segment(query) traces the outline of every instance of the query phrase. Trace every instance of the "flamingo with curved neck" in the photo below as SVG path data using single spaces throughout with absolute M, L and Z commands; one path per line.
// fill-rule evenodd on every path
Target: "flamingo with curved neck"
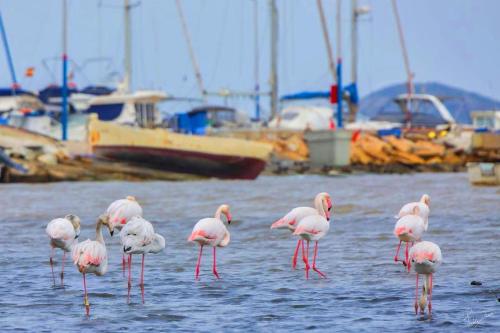
M 102 226 L 106 225 L 111 233 L 111 227 L 106 216 L 100 215 L 96 224 L 96 240 L 93 241 L 89 239 L 73 247 L 72 256 L 73 261 L 82 275 L 83 275 L 84 299 L 84 303 L 87 316 L 90 314 L 90 305 L 88 298 L 86 283 L 86 273 L 92 273 L 98 276 L 104 275 L 107 271 L 108 261 L 107 252 L 102 232 Z
M 309 207 L 297 207 L 293 209 L 289 212 L 283 217 L 275 222 L 271 225 L 271 229 L 289 229 L 293 234 L 299 222 L 305 217 L 318 214 L 320 209 L 321 209 L 327 213 L 329 218 L 329 213 L 332 208 L 332 202 L 329 194 L 325 192 L 321 192 L 316 195 L 313 203 L 315 208 Z M 303 240 L 300 238 L 297 243 L 293 256 L 292 261 L 292 268 L 295 269 L 297 264 L 297 259 L 299 251 Z
M 213 263 L 212 272 L 218 280 L 220 277 L 217 271 L 216 262 L 216 247 L 224 247 L 228 245 L 230 241 L 230 234 L 222 220 L 222 215 L 225 215 L 228 225 L 231 223 L 232 218 L 230 212 L 230 207 L 225 204 L 219 206 L 215 213 L 214 218 L 205 218 L 198 221 L 194 227 L 191 234 L 188 238 L 188 242 L 197 242 L 200 247 L 195 272 L 195 279 L 198 280 L 199 278 L 200 269 L 203 246 L 213 246 Z
M 315 243 L 313 262 L 312 269 L 318 273 L 321 278 L 326 278 L 326 275 L 317 268 L 316 263 L 318 248 L 318 241 L 326 235 L 330 227 L 330 217 L 331 201 L 328 201 L 326 206 L 323 201 L 318 200 L 315 205 L 318 212 L 318 214 L 305 217 L 299 222 L 293 234 L 299 236 L 302 240 L 301 246 L 302 248 L 302 255 L 305 266 L 306 279 L 308 279 L 310 267 L 309 260 L 309 249 L 310 241 L 314 241 Z M 307 243 L 307 247 L 304 246 L 304 239 Z

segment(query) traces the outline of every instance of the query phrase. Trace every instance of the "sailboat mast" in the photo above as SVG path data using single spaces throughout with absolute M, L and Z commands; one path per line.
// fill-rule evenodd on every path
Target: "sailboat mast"
M 342 74 L 342 51 L 341 44 L 342 46 L 341 35 L 342 37 L 341 30 L 341 0 L 337 0 L 337 14 L 336 18 L 337 42 L 337 54 L 338 58 L 337 65 L 337 89 L 338 94 L 337 101 L 337 127 L 342 129 L 343 125 L 343 116 L 342 112 L 343 108 L 342 106 L 343 102 L 343 97 Z
M 0 30 L 8 63 L 9 68 L 12 82 L 12 89 L 14 96 L 15 94 L 15 90 L 19 88 L 19 84 L 18 84 L 16 76 L 12 58 L 7 38 L 7 36 L 5 28 L 3 21 L 1 11 L 0 14 Z
M 412 72 L 410 68 L 409 58 L 405 42 L 402 26 L 400 18 L 398 11 L 396 0 L 392 0 L 392 6 L 394 14 L 396 21 L 399 38 L 402 52 L 407 76 L 407 89 L 409 97 L 411 98 L 411 95 L 414 94 L 413 78 L 414 74 Z
M 358 39 L 357 20 L 357 0 L 352 0 L 351 4 L 352 8 L 351 35 L 351 48 L 352 52 L 351 71 L 351 79 L 353 83 L 357 83 L 357 66 L 358 50 L 357 43 Z
M 321 25 L 324 39 L 327 52 L 328 62 L 329 69 L 332 75 L 334 82 L 337 82 L 337 75 L 335 61 L 330 40 L 326 19 L 323 8 L 322 1 L 323 0 L 317 0 L 317 5 L 320 17 Z
M 62 16 L 63 20 L 62 25 L 63 25 L 62 34 L 62 93 L 62 112 L 61 116 L 62 132 L 62 140 L 65 141 L 67 140 L 68 133 L 68 85 L 67 78 L 68 80 L 67 69 L 67 59 L 68 61 L 67 52 L 67 0 L 62 0 L 63 2 L 62 10 L 63 10 Z
M 131 21 L 130 15 L 131 7 L 129 0 L 124 0 L 124 45 L 125 53 L 124 66 L 125 74 L 124 72 L 123 86 L 124 92 L 130 92 L 132 72 L 131 53 Z
M 254 72 L 255 86 L 254 90 L 255 96 L 254 95 L 255 105 L 255 120 L 260 122 L 260 94 L 259 71 L 259 32 L 258 9 L 258 1 L 254 0 L 254 53 L 255 51 L 254 60 Z
M 180 0 L 176 0 L 176 4 L 181 23 L 184 36 L 188 45 L 188 49 L 192 64 L 194 68 L 196 78 L 199 89 L 204 103 L 207 103 L 207 92 L 204 86 L 200 70 L 194 51 L 191 39 L 185 18 L 183 12 Z
M 357 79 L 358 47 L 358 17 L 361 13 L 358 9 L 358 0 L 352 0 L 351 3 L 351 51 L 352 55 L 351 64 L 351 81 L 355 88 L 357 88 Z M 357 112 L 359 108 L 357 103 L 349 102 L 349 115 L 348 122 L 351 123 L 355 121 Z
M 271 118 L 274 118 L 277 113 L 278 105 L 278 76 L 277 72 L 278 68 L 278 59 L 277 61 L 278 53 L 278 12 L 276 4 L 276 0 L 269 0 L 271 19 L 271 37 L 270 41 L 271 43 L 270 47 L 271 53 L 271 62 L 270 77 L 269 81 L 271 90 L 270 106 L 271 110 Z

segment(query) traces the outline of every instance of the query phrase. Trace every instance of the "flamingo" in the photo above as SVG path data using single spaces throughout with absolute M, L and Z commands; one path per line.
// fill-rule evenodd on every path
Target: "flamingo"
M 399 219 L 396 223 L 394 230 L 394 235 L 399 239 L 399 243 L 397 247 L 396 254 L 394 258 L 395 262 L 400 261 L 398 256 L 402 242 L 406 242 L 405 255 L 405 259 L 403 263 L 407 268 L 408 272 L 410 271 L 411 263 L 410 265 L 408 252 L 410 245 L 421 240 L 421 236 L 425 230 L 425 224 L 424 220 L 420 217 L 419 212 L 419 207 L 414 205 L 413 211 L 413 215 L 405 215 Z
M 304 217 L 318 214 L 318 208 L 320 204 L 324 206 L 325 204 L 327 210 L 330 211 L 332 207 L 332 203 L 329 194 L 325 192 L 317 194 L 314 200 L 315 206 L 317 208 L 307 207 L 297 207 L 293 209 L 289 212 L 283 217 L 275 222 L 271 225 L 271 229 L 289 229 L 293 234 L 299 221 L 301 221 Z M 299 239 L 293 256 L 292 263 L 292 268 L 295 269 L 297 264 L 297 258 L 299 249 L 302 243 L 302 239 Z
M 302 257 L 305 264 L 305 269 L 306 279 L 309 279 L 309 271 L 310 267 L 309 262 L 309 242 L 314 240 L 315 244 L 312 269 L 318 273 L 321 278 L 326 278 L 326 275 L 317 268 L 316 263 L 318 248 L 318 241 L 327 234 L 330 226 L 330 210 L 332 206 L 328 196 L 327 196 L 329 204 L 325 207 L 323 200 L 316 201 L 316 208 L 318 213 L 315 215 L 310 215 L 305 217 L 299 221 L 293 234 L 302 238 L 301 246 L 302 248 Z M 304 239 L 307 243 L 307 251 L 305 251 L 304 244 Z
M 195 279 L 199 280 L 199 275 L 203 246 L 213 246 L 213 267 L 212 272 L 218 280 L 220 277 L 217 271 L 216 262 L 216 247 L 224 247 L 228 245 L 230 241 L 230 234 L 226 227 L 221 219 L 223 213 L 226 217 L 228 225 L 231 223 L 230 207 L 224 203 L 217 208 L 214 218 L 204 218 L 198 221 L 194 227 L 191 234 L 188 238 L 188 242 L 197 242 L 200 246 L 199 254 L 195 271 Z
M 90 306 L 88 299 L 86 284 L 86 273 L 92 273 L 98 276 L 102 276 L 107 272 L 108 260 L 106 248 L 102 232 L 102 226 L 106 225 L 111 233 L 112 230 L 110 225 L 106 216 L 102 215 L 98 218 L 96 226 L 96 240 L 94 241 L 88 239 L 85 241 L 74 246 L 72 253 L 72 258 L 74 263 L 83 275 L 84 301 L 87 317 L 90 313 Z
M 51 250 L 50 261 L 53 283 L 55 286 L 55 280 L 53 264 L 54 248 L 60 248 L 63 252 L 62 264 L 60 276 L 61 282 L 61 286 L 64 286 L 63 280 L 64 278 L 64 264 L 66 256 L 66 252 L 70 252 L 75 243 L 76 243 L 80 233 L 80 220 L 78 216 L 69 214 L 62 218 L 56 218 L 49 222 L 46 228 L 46 232 L 50 239 Z
M 142 216 L 143 212 L 142 208 L 137 201 L 135 197 L 131 196 L 127 196 L 125 199 L 121 199 L 117 200 L 110 204 L 105 213 L 105 215 L 109 220 L 111 228 L 111 235 L 113 235 L 115 229 L 120 231 L 125 224 L 133 217 L 138 216 Z M 122 258 L 122 271 L 125 275 L 125 256 L 123 253 Z
M 155 232 L 151 223 L 143 218 L 138 216 L 135 216 L 129 220 L 121 230 L 120 235 L 124 254 L 129 254 L 128 267 L 128 301 L 130 301 L 131 279 L 131 266 L 132 254 L 142 254 L 142 260 L 140 284 L 141 290 L 142 301 L 144 304 L 144 268 L 145 254 L 152 253 L 160 253 L 165 247 L 165 238 Z
M 430 196 L 427 194 L 423 194 L 419 202 L 413 202 L 405 204 L 400 210 L 396 218 L 401 218 L 406 215 L 410 215 L 414 214 L 414 207 L 418 206 L 419 210 L 418 215 L 424 220 L 425 224 L 425 231 L 427 231 L 428 225 L 428 219 L 430 212 Z
M 426 241 L 422 241 L 413 246 L 409 254 L 411 262 L 413 263 L 416 274 L 416 287 L 414 309 L 415 307 L 415 314 L 418 313 L 419 306 L 422 314 L 424 312 L 427 301 L 427 296 L 429 297 L 428 306 L 428 312 L 430 317 L 432 314 L 432 303 L 433 281 L 433 275 L 442 261 L 442 255 L 439 246 L 432 242 Z M 419 286 L 418 288 L 419 278 L 419 274 L 423 274 L 426 276 L 423 287 L 422 294 L 418 302 Z

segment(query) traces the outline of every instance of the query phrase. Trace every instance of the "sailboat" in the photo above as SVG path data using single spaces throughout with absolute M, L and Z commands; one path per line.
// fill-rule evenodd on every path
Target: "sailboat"
M 212 177 L 231 179 L 255 179 L 264 169 L 270 157 L 273 147 L 268 144 L 232 138 L 199 136 L 175 133 L 164 128 L 158 128 L 159 118 L 159 113 L 156 109 L 156 103 L 166 99 L 166 95 L 162 96 L 144 93 L 144 102 L 140 98 L 140 92 L 134 94 L 127 94 L 132 97 L 123 101 L 128 102 L 128 107 L 121 108 L 123 114 L 114 121 L 108 121 L 98 109 L 99 103 L 99 97 L 94 97 L 92 105 L 95 111 L 90 116 L 87 129 L 88 137 L 88 142 L 92 149 L 94 155 L 98 158 L 127 162 L 161 170 L 202 175 Z M 130 83 L 130 65 L 131 54 L 129 24 L 130 7 L 127 0 L 125 0 L 125 10 L 126 20 L 125 34 L 126 52 L 125 81 L 127 88 Z M 120 95 L 108 95 L 101 98 L 107 101 L 111 98 L 119 99 Z

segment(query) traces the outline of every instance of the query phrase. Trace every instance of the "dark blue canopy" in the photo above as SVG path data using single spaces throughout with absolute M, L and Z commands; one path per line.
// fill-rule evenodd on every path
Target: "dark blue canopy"
M 330 93 L 329 91 L 325 92 L 321 91 L 303 91 L 305 92 L 300 92 L 292 94 L 282 96 L 281 99 L 282 101 L 293 100 L 316 99 L 321 98 L 325 99 L 329 99 L 330 97 Z
M 5 96 L 24 95 L 28 95 L 35 96 L 35 94 L 31 92 L 22 89 L 8 88 L 0 88 L 0 96 Z
M 314 99 L 330 99 L 330 91 L 304 91 L 296 93 L 282 96 L 281 99 L 283 101 L 297 100 Z M 355 104 L 359 103 L 359 98 L 356 83 L 352 83 L 344 87 L 344 92 L 348 92 L 350 101 Z

